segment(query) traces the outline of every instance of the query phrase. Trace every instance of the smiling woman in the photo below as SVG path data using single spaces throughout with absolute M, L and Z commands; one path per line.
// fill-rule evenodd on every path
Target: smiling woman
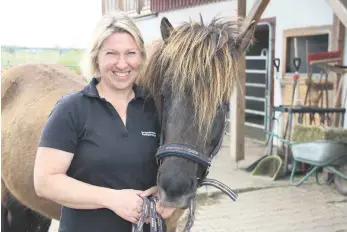
M 101 49 L 98 56 L 98 60 L 99 70 L 101 78 L 98 90 L 103 94 L 105 90 L 101 88 L 108 88 L 110 92 L 113 89 L 117 91 L 123 90 L 128 88 L 134 83 L 139 71 L 142 60 L 141 53 L 138 48 L 136 42 L 131 35 L 125 32 L 118 32 L 111 35 L 105 40 Z
M 139 56 L 141 57 L 141 66 L 146 59 L 146 55 L 145 51 L 144 44 L 141 33 L 134 23 L 128 24 L 124 21 L 129 20 L 127 15 L 120 14 L 116 17 L 120 20 L 111 22 L 106 18 L 100 20 L 96 30 L 94 32 L 90 46 L 81 63 L 82 73 L 88 78 L 95 77 L 99 77 L 100 73 L 98 61 L 101 55 L 105 55 L 113 57 L 112 59 L 122 59 L 122 57 L 124 61 L 130 60 L 128 58 L 132 61 Z M 119 42 L 116 38 L 116 43 L 114 37 L 119 37 Z M 115 42 L 111 47 L 110 48 L 110 43 Z M 125 41 L 125 44 L 121 43 Z
M 97 26 L 90 48 L 85 56 L 83 73 L 87 79 L 91 79 L 90 83 L 80 91 L 67 95 L 60 99 L 53 109 L 43 129 L 36 157 L 34 173 L 34 181 L 36 193 L 41 197 L 48 199 L 62 205 L 61 215 L 48 215 L 60 220 L 59 231 L 84 231 L 131 231 L 132 223 L 137 223 L 141 215 L 143 202 L 139 195 L 148 196 L 157 194 L 156 184 L 157 164 L 154 155 L 158 147 L 159 124 L 154 101 L 147 97 L 144 93 L 135 83 L 146 57 L 142 38 L 140 33 L 131 19 L 124 14 L 112 14 L 104 16 Z M 143 136 L 142 131 L 152 131 L 154 136 Z M 149 231 L 148 225 L 144 227 L 145 231 Z M 159 210 L 166 216 L 167 211 Z M 43 208 L 41 212 L 46 213 Z
M 50 65 L 29 65 L 12 68 L 4 72 L 1 80 L 2 108 L 2 190 L 16 197 L 21 204 L 49 218 L 60 219 L 60 232 L 131 231 L 133 223 L 142 222 L 143 197 L 158 196 L 157 211 L 164 219 L 179 218 L 174 216 L 183 210 L 174 210 L 168 206 L 184 209 L 193 204 L 194 196 L 206 177 L 211 158 L 217 153 L 224 129 L 226 106 L 232 84 L 237 82 L 238 60 L 250 42 L 255 24 L 242 26 L 237 22 L 215 19 L 209 24 L 191 22 L 174 29 L 166 17 L 161 20 L 162 40 L 145 69 L 138 86 L 134 83 L 145 59 L 141 36 L 133 21 L 127 15 L 104 15 L 98 26 L 90 48 L 87 52 L 87 77 L 92 79 L 86 87 L 80 77 L 76 77 L 61 67 Z M 14 213 L 10 212 L 12 222 L 24 222 L 19 218 L 13 218 Z M 28 228 L 15 232 L 32 232 Z M 1 199 L 5 206 L 9 199 Z M 161 110 L 159 119 L 156 106 Z M 170 231 L 175 231 L 175 222 L 172 226 Z M 145 224 L 144 231 L 149 231 L 149 227 Z M 149 94 L 140 88 L 146 88 Z M 28 120 L 23 121 L 23 114 Z M 4 218 L 5 224 L 9 218 Z

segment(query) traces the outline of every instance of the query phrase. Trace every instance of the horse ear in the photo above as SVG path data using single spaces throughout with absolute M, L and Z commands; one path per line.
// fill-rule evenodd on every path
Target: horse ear
M 246 29 L 242 31 L 237 38 L 237 44 L 239 48 L 242 52 L 246 50 L 248 47 L 253 41 L 253 37 L 256 27 L 256 21 L 254 20 L 245 28 Z
M 173 26 L 172 25 L 166 17 L 163 17 L 161 21 L 161 25 L 160 26 L 162 38 L 164 41 L 169 37 L 172 30 L 173 30 Z

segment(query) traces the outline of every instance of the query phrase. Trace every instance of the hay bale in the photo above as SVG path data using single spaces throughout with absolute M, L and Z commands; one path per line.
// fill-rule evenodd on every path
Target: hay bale
M 309 125 L 297 124 L 294 129 L 292 138 L 293 142 L 308 142 L 318 140 L 327 140 L 343 142 L 347 143 L 347 129 L 342 128 L 330 127 L 326 127 L 314 125 Z
M 326 140 L 330 140 L 342 142 L 347 143 L 347 129 L 339 128 L 327 128 L 326 133 Z

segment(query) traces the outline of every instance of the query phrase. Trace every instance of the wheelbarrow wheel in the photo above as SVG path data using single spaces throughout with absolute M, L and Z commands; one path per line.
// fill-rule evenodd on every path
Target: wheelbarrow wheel
M 347 179 L 344 178 L 336 174 L 334 176 L 334 181 L 336 188 L 342 195 L 347 196 Z M 337 168 L 336 169 L 340 172 L 346 177 L 347 175 L 347 163 Z

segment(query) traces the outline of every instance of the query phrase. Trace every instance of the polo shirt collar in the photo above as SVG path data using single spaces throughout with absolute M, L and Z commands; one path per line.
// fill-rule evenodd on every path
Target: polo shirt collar
M 97 78 L 94 77 L 90 82 L 82 91 L 84 94 L 91 97 L 95 97 L 100 98 L 100 96 L 96 87 L 96 86 L 99 82 Z M 135 99 L 141 99 L 145 98 L 145 93 L 139 86 L 134 83 L 133 86 L 133 90 L 135 94 Z

